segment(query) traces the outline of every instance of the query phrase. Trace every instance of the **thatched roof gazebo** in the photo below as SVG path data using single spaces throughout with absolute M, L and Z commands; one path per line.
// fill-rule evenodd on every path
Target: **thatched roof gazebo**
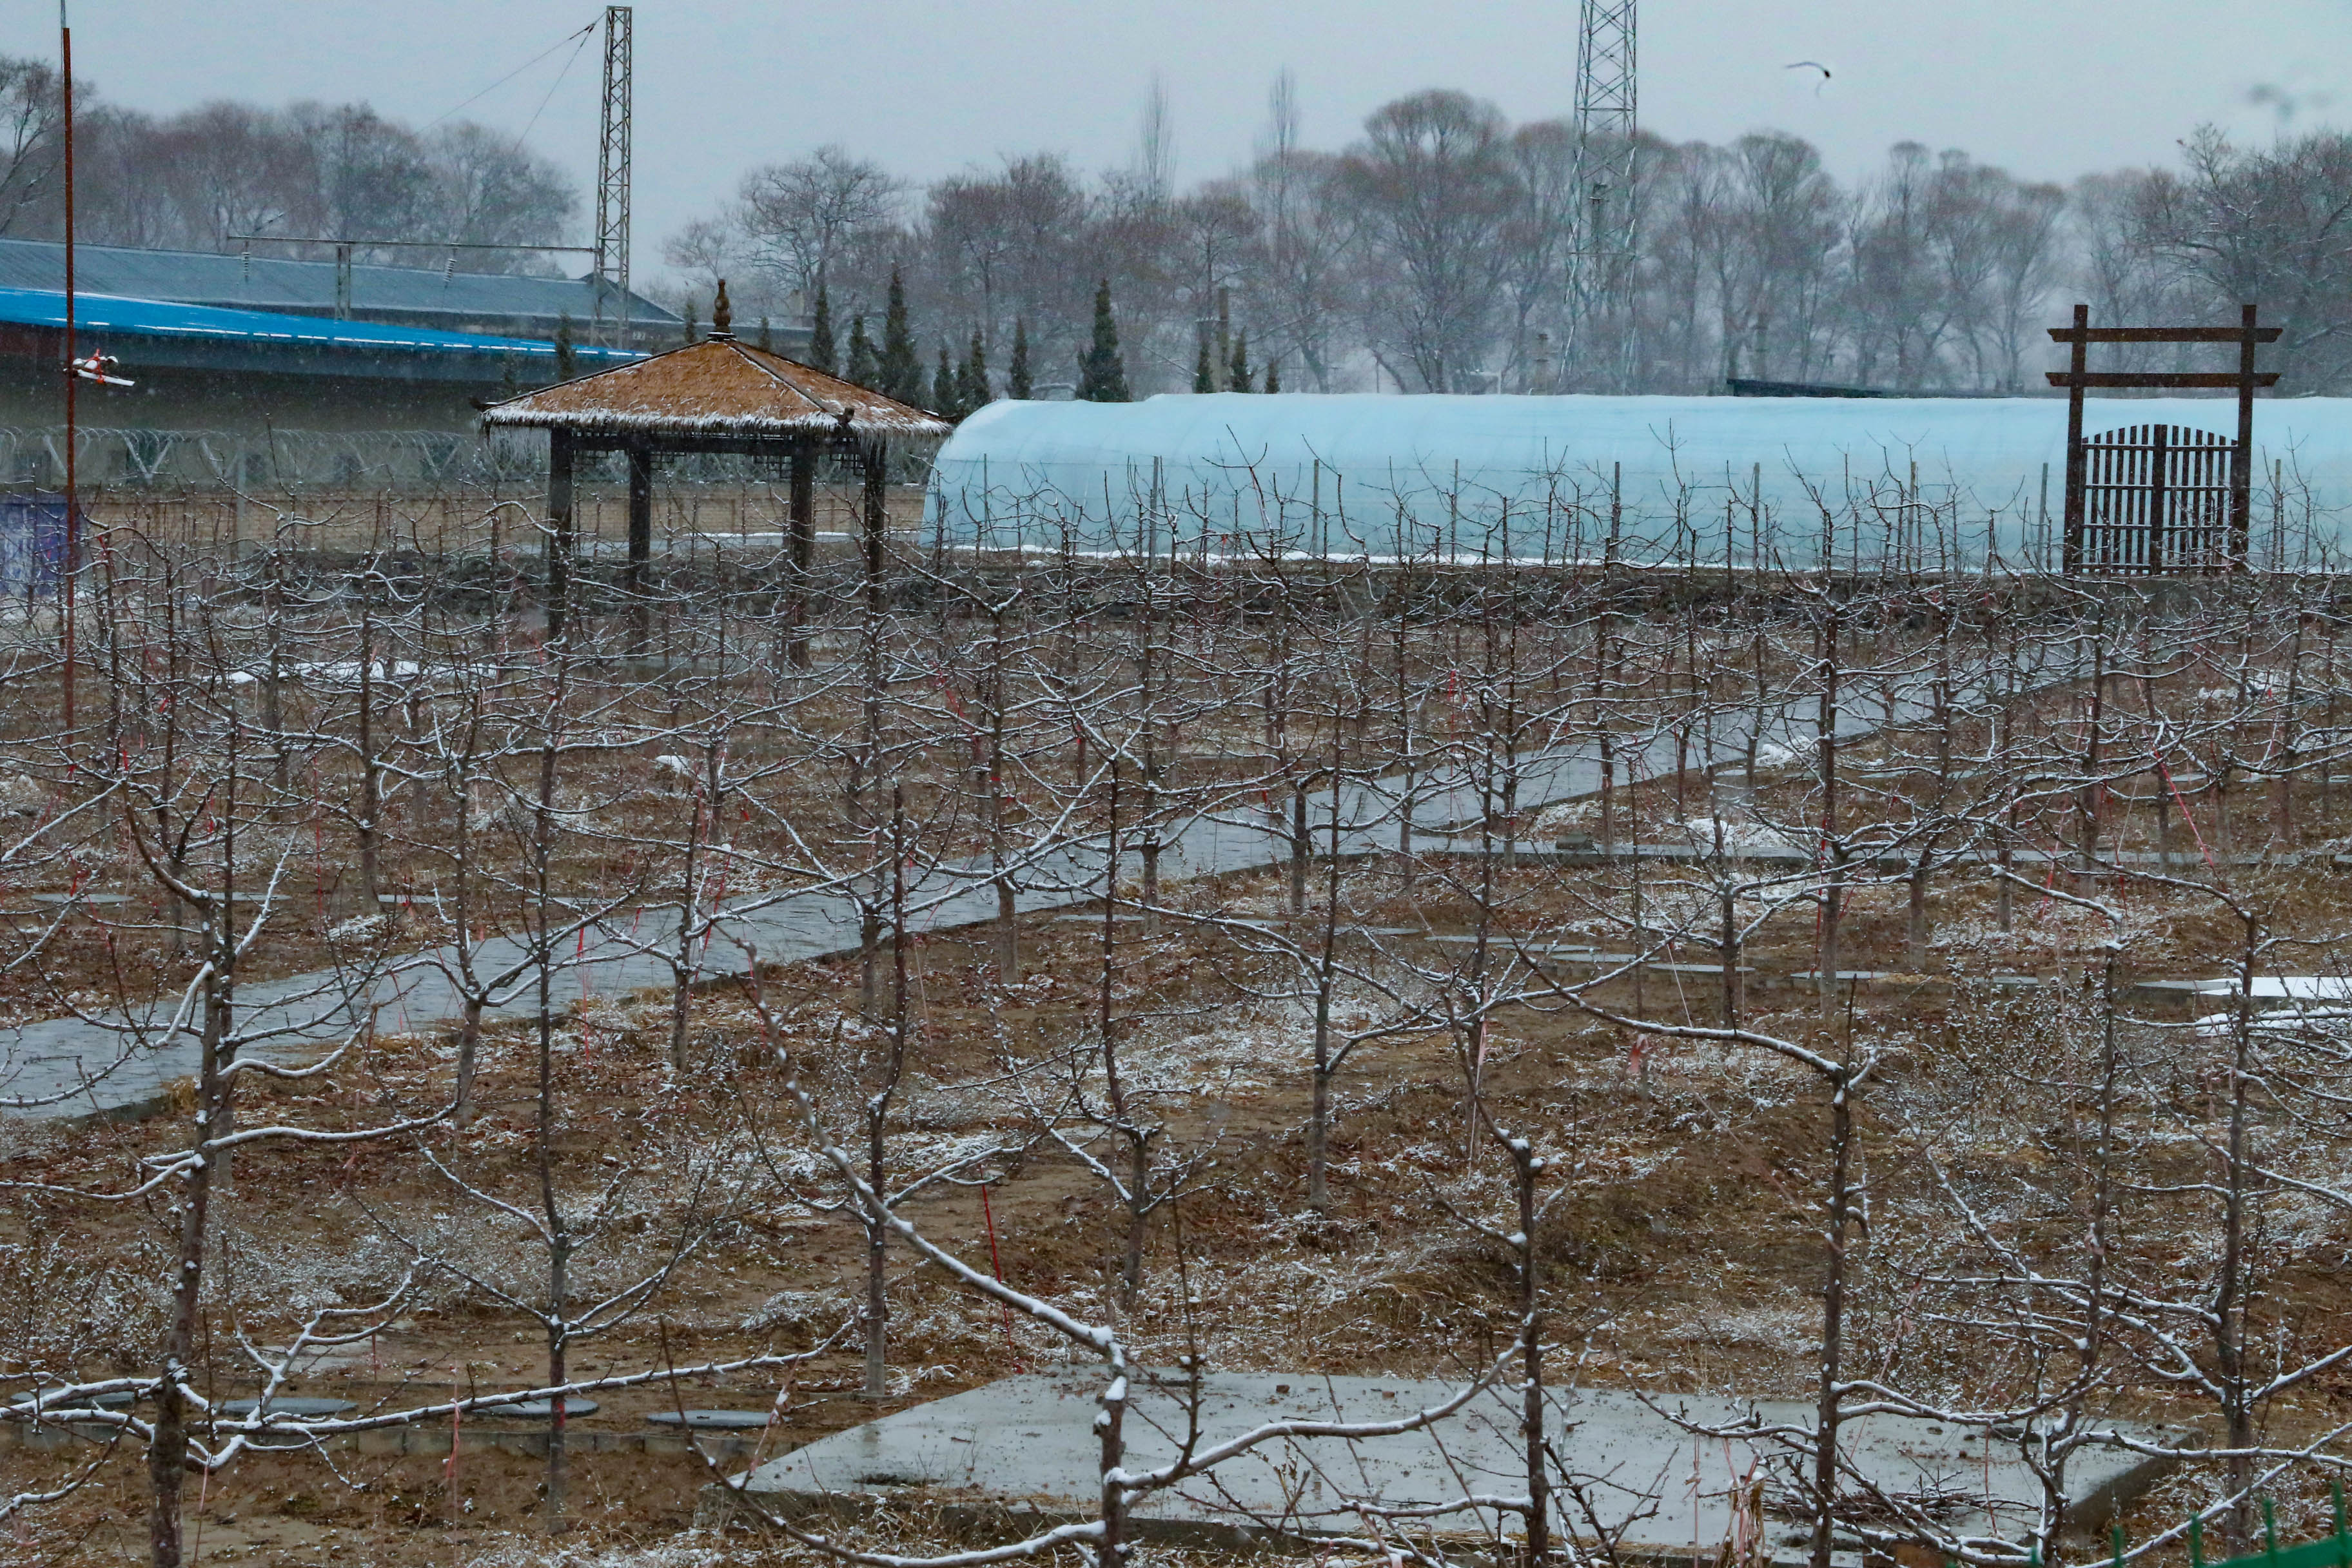
M 574 546 L 573 468 L 578 454 L 607 451 L 626 453 L 629 477 L 628 574 L 631 590 L 641 591 L 650 552 L 653 458 L 659 454 L 731 453 L 784 459 L 790 468 L 790 566 L 794 582 L 790 613 L 799 624 L 814 550 L 814 469 L 821 456 L 854 454 L 863 461 L 866 552 L 877 568 L 885 524 L 885 478 L 889 452 L 943 441 L 953 428 L 948 421 L 867 388 L 739 341 L 731 333 L 730 310 L 722 280 L 714 306 L 712 331 L 701 342 L 491 405 L 482 417 L 488 428 L 545 428 L 550 435 L 548 598 L 551 634 L 560 628 L 568 571 Z M 799 637 L 793 637 L 796 657 L 805 657 Z

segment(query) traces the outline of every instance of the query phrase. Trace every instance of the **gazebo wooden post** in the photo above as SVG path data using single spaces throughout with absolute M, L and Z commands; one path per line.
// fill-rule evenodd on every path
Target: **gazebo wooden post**
M 811 662 L 806 627 L 810 585 L 814 568 L 814 471 L 820 454 L 818 442 L 813 436 L 795 437 L 790 447 L 789 540 L 785 613 L 788 659 L 794 668 L 807 668 Z
M 544 544 L 544 617 L 550 641 L 562 636 L 571 559 L 575 546 L 574 482 L 574 441 L 571 432 L 560 426 L 550 428 L 550 463 L 547 510 L 548 531 Z M 499 563 L 492 562 L 494 575 Z
M 887 521 L 886 483 L 887 454 L 886 444 L 877 439 L 869 439 L 860 446 L 864 461 L 863 522 L 866 591 L 868 610 L 877 616 L 883 609 L 884 558 Z
M 2071 578 L 2080 573 L 2083 532 L 2085 510 L 2084 496 L 2086 460 L 2084 447 L 2084 393 L 2087 383 L 2088 305 L 2074 305 L 2071 347 L 2064 501 L 2062 529 L 2062 574 Z
M 628 524 L 626 586 L 640 653 L 646 636 L 648 611 L 646 596 L 652 532 L 652 451 L 649 442 L 639 440 L 627 446 L 628 479 Z

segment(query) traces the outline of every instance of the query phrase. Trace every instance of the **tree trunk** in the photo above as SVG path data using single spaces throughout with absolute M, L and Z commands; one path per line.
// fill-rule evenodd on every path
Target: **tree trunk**
M 1309 1208 L 1320 1214 L 1329 1207 L 1328 1174 L 1331 1080 L 1333 1074 L 1328 1063 L 1327 1022 L 1318 1007 L 1314 1062 L 1311 1072 L 1311 1104 L 1307 1137 L 1308 1178 L 1307 1201 Z
M 2235 1500 L 2227 1517 L 2226 1536 L 2230 1554 L 2240 1555 L 2252 1551 L 2255 1501 L 2250 1495 L 2255 1461 L 2244 1452 L 2253 1444 L 2253 1390 L 2245 1342 L 2250 1267 L 2246 1257 L 2251 1156 L 2249 1146 L 2253 1034 L 2252 995 L 2259 951 L 2250 920 L 2240 963 L 2240 991 L 2233 1008 L 2229 1119 L 2226 1142 L 2221 1268 L 2214 1294 L 2212 1322 L 2217 1377 L 2225 1422 L 2224 1443 L 2233 1453 L 2225 1462 L 2225 1482 Z
M 2081 836 L 2080 853 L 2086 871 L 2097 858 L 2102 837 L 2104 788 L 2098 777 L 2101 763 L 2105 691 L 2106 674 L 2104 641 L 2095 643 L 2093 678 L 2087 721 L 2084 764 L 2084 780 L 2078 800 Z
M 1741 968 L 1741 941 L 1736 898 L 1727 876 L 1727 881 L 1720 898 L 1720 941 L 1722 1001 L 1725 1028 L 1736 1030 L 1741 1027 L 1744 998 Z
M 1827 1257 L 1816 1415 L 1816 1444 L 1811 1480 L 1815 1511 L 1810 1559 L 1811 1568 L 1830 1568 L 1839 1476 L 1837 1447 L 1841 1418 L 1843 1326 L 1852 1197 L 1851 1158 L 1854 1132 L 1849 1086 L 1842 1073 L 1832 1083 L 1832 1161 L 1825 1239 Z
M 466 997 L 457 1039 L 455 1075 L 455 1119 L 460 1126 L 469 1123 L 478 1113 L 474 1090 L 484 1000 L 476 993 Z M 460 941 L 467 939 L 461 928 Z
M 1834 1010 L 1840 956 L 1840 934 L 1844 873 L 1844 853 L 1838 823 L 1837 731 L 1839 718 L 1839 617 L 1835 605 L 1831 605 L 1822 627 L 1822 682 L 1817 721 L 1817 736 L 1822 798 L 1822 832 L 1828 865 L 1827 879 L 1821 895 L 1818 991 L 1820 1015 L 1826 1019 Z
M 382 772 L 373 739 L 373 668 L 374 661 L 374 638 L 372 615 L 363 609 L 361 623 L 359 702 L 356 729 L 362 772 L 359 835 L 361 880 L 365 904 L 362 913 L 371 916 L 380 913 L 382 891 L 379 859 Z
M 1128 1541 L 1128 1493 L 1123 1479 L 1123 1425 L 1128 1395 L 1128 1380 L 1124 1363 L 1115 1361 L 1109 1370 L 1113 1380 L 1103 1395 L 1096 1426 L 1099 1436 L 1100 1513 L 1102 1534 L 1095 1560 L 1099 1568 L 1126 1568 L 1133 1548 Z
M 1294 780 L 1292 792 L 1290 866 L 1289 870 L 1289 909 L 1294 919 L 1302 917 L 1306 909 L 1307 872 L 1311 851 L 1309 839 L 1307 787 L 1304 780 Z
M 698 789 L 694 802 L 682 871 L 680 914 L 676 936 L 668 1053 L 673 1072 L 682 1079 L 688 1069 L 688 1039 L 695 968 L 693 948 L 698 902 L 699 850 L 708 805 L 715 819 L 719 768 L 715 746 L 702 787 L 710 791 L 708 797 Z
M 1929 935 L 1927 903 L 1930 859 L 1924 849 L 1914 861 L 1907 881 L 1906 935 L 1906 962 L 1913 973 L 1924 973 L 1927 968 Z
M 1156 824 L 1144 827 L 1139 851 L 1141 911 L 1140 934 L 1148 940 L 1156 938 L 1160 933 L 1159 904 L 1160 900 L 1160 862 L 1161 847 Z
M 996 961 L 999 984 L 1010 986 L 1019 982 L 1017 902 L 1008 869 L 1008 819 L 1012 806 L 1006 777 L 1004 736 L 1006 695 L 1003 616 L 996 617 L 992 646 L 988 762 L 990 852 L 997 898 Z
M 887 1293 L 887 1233 L 880 1224 L 869 1219 L 866 1229 L 866 1300 L 863 1310 L 864 1365 L 863 1398 L 878 1399 L 887 1395 L 888 1306 Z M 877 1136 L 873 1163 L 880 1164 Z
M 573 1243 L 553 1178 L 556 1108 L 552 1057 L 555 1012 L 553 980 L 555 956 L 551 931 L 552 840 L 559 749 L 551 729 L 542 738 L 532 837 L 533 904 L 536 922 L 536 1017 L 538 1072 L 534 1154 L 549 1248 L 547 1322 L 550 1386 L 560 1388 L 566 1380 L 569 1289 L 568 1263 Z M 559 1395 L 551 1415 L 546 1477 L 547 1530 L 558 1533 L 568 1528 L 565 1513 L 568 1499 L 567 1402 Z
M 1139 1295 L 1150 1208 L 1150 1159 L 1147 1137 L 1139 1131 L 1129 1131 L 1129 1203 L 1120 1286 L 1122 1311 L 1132 1313 Z
M 1543 1384 L 1542 1342 L 1545 1321 L 1541 1302 L 1540 1255 L 1537 1244 L 1536 1184 L 1540 1173 L 1538 1163 L 1523 1152 L 1514 1151 L 1517 1169 L 1520 1294 L 1519 1358 L 1523 1375 L 1521 1435 L 1529 1506 L 1526 1518 L 1525 1563 L 1528 1568 L 1544 1568 L 1549 1554 L 1549 1459 Z
M 184 1380 L 192 1373 L 202 1300 L 203 1270 L 208 1248 L 209 1202 L 220 1162 L 213 1156 L 212 1144 L 234 1132 L 233 1080 L 224 1078 L 231 1003 L 227 983 L 208 984 L 197 1097 L 204 1115 L 198 1126 L 197 1151 L 203 1157 L 184 1177 L 171 1306 L 160 1357 L 158 1410 L 149 1447 L 151 1563 L 153 1568 L 179 1568 L 182 1559 L 181 1489 L 189 1461 Z M 233 952 L 233 943 L 216 931 L 215 950 Z
M 1339 1064 L 1332 1049 L 1331 1015 L 1337 980 L 1336 943 L 1339 920 L 1341 811 L 1340 776 L 1335 755 L 1331 784 L 1328 861 L 1327 867 L 1327 901 L 1323 919 L 1321 953 L 1318 966 L 1308 1145 L 1308 1207 L 1320 1214 L 1330 1205 L 1328 1180 L 1331 1084 Z

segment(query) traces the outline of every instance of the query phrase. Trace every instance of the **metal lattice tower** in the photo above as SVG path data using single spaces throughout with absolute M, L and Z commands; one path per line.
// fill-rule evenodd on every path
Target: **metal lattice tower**
M 595 274 L 597 281 L 596 315 L 591 339 L 603 346 L 625 346 L 629 329 L 633 29 L 633 8 L 625 5 L 607 5 L 604 16 L 604 43 L 600 144 L 596 189 Z
M 1571 307 L 1568 374 L 1578 382 L 1615 386 L 1628 374 L 1632 344 L 1628 321 L 1638 213 L 1634 194 L 1637 108 L 1636 0 L 1582 0 L 1574 103 L 1578 133 L 1579 187 L 1583 194 Z

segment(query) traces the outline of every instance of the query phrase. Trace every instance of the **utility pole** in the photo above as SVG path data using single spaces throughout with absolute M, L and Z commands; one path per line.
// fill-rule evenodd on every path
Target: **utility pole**
M 633 43 L 633 7 L 608 5 L 604 17 L 604 48 L 596 204 L 595 261 L 595 319 L 592 324 L 591 340 L 605 346 L 626 347 L 628 336 Z
M 1572 275 L 1564 368 L 1573 383 L 1598 390 L 1622 390 L 1631 375 L 1633 346 L 1630 315 L 1636 230 L 1634 147 L 1637 129 L 1636 0 L 1581 0 L 1574 105 L 1577 131 L 1578 189 L 1583 194 Z

